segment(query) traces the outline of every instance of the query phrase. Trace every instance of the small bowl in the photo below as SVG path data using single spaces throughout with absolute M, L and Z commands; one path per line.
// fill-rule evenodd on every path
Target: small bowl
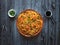
M 47 10 L 45 14 L 46 17 L 50 18 L 52 15 L 52 11 L 51 10 Z
M 8 16 L 12 18 L 15 17 L 16 13 L 17 12 L 13 9 L 10 9 L 8 12 Z

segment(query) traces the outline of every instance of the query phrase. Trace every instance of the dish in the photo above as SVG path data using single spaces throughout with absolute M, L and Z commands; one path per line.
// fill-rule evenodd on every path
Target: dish
M 15 17 L 16 13 L 17 12 L 13 9 L 10 9 L 8 12 L 8 16 L 11 17 Z
M 37 13 L 36 11 L 31 9 L 27 9 L 27 10 L 22 11 L 19 15 L 16 21 L 16 25 L 19 33 L 26 37 L 32 37 L 37 35 L 42 31 L 43 23 L 43 19 L 41 15 L 42 14 Z
M 46 17 L 50 18 L 52 15 L 52 11 L 51 10 L 47 10 L 45 14 L 46 16 Z

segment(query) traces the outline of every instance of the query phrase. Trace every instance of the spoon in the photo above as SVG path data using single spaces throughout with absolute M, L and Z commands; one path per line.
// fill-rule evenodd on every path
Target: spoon
M 56 22 L 53 17 L 52 15 L 52 11 L 51 10 L 47 10 L 45 14 L 46 18 L 51 19 L 51 20 L 53 24 L 56 23 Z

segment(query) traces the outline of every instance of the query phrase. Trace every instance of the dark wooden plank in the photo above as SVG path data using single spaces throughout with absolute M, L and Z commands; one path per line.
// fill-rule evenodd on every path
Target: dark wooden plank
M 16 27 L 16 20 L 15 19 L 13 20 L 11 19 L 9 20 L 11 24 L 10 28 L 11 26 L 11 34 L 12 40 L 11 41 L 13 42 L 12 45 L 14 44 L 15 45 L 25 45 L 23 44 L 27 45 L 27 40 L 20 35 L 19 34 Z M 11 4 L 10 5 L 10 7 L 12 7 L 8 9 L 14 8 L 12 9 L 15 9 L 17 14 L 16 14 L 18 17 L 18 13 L 19 14 L 21 10 L 25 9 L 25 5 L 24 4 L 26 3 L 21 0 L 16 1 L 18 0 L 12 0 L 14 1 L 10 0 L 12 1 L 10 3 L 9 1 L 7 2 Z M 8 8 L 9 6 L 9 5 L 8 3 Z M 22 7 L 22 5 L 23 5 L 23 6 Z M 13 22 L 12 23 L 12 21 L 13 21 Z
M 32 9 L 36 10 L 37 11 L 42 14 L 42 17 L 44 17 L 44 15 L 42 5 L 42 0 L 32 0 Z M 39 44 L 44 45 L 45 45 L 43 40 L 43 36 L 42 38 L 41 36 L 41 32 L 38 37 L 37 35 L 37 37 L 30 40 L 28 40 L 28 45 L 41 45 Z M 45 29 L 47 32 L 46 28 L 47 29 L 47 27 L 46 27 L 47 25 L 45 25 L 45 28 L 44 27 L 42 31 L 43 33 Z M 45 33 L 43 34 L 42 32 L 42 35 L 46 34 Z M 44 3 L 43 5 L 45 5 Z M 43 1 L 44 1 L 45 0 L 43 0 Z
M 57 42 L 57 45 L 60 45 L 60 30 L 59 30 L 59 33 L 58 33 L 58 40 L 57 41 L 59 41 Z M 59 12 L 60 12 L 60 0 L 59 0 Z M 59 18 L 59 28 L 58 29 L 60 29 L 60 18 Z M 59 17 L 60 17 L 60 13 L 59 13 Z

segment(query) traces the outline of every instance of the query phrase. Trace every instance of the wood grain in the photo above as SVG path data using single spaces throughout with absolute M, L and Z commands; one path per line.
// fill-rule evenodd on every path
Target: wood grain
M 0 44 L 3 45 L 57 45 L 58 40 L 57 42 L 58 35 L 59 33 L 58 34 L 59 28 L 58 29 L 59 25 L 59 17 L 60 19 L 59 12 L 59 0 L 0 0 L 0 31 L 2 28 L 3 23 L 5 25 L 7 29 L 6 30 L 3 34 L 4 35 L 0 36 Z M 44 19 L 44 26 L 41 33 L 40 32 L 39 36 L 36 37 L 31 39 L 27 39 L 20 35 L 17 30 L 16 25 L 16 19 L 18 15 L 21 11 L 25 10 L 26 9 L 33 9 L 40 13 L 41 13 L 41 14 Z M 51 20 L 52 19 L 48 19 L 44 16 L 46 11 L 47 10 L 51 10 L 53 15 L 53 17 L 56 22 L 56 24 L 53 24 Z M 11 9 L 12 8 L 16 10 L 16 17 L 12 19 L 8 17 L 8 13 L 7 15 L 9 9 Z M 51 5 L 53 2 L 55 5 L 55 9 L 52 8 Z M 43 7 L 42 9 L 42 6 L 46 8 L 46 9 L 45 11 Z

